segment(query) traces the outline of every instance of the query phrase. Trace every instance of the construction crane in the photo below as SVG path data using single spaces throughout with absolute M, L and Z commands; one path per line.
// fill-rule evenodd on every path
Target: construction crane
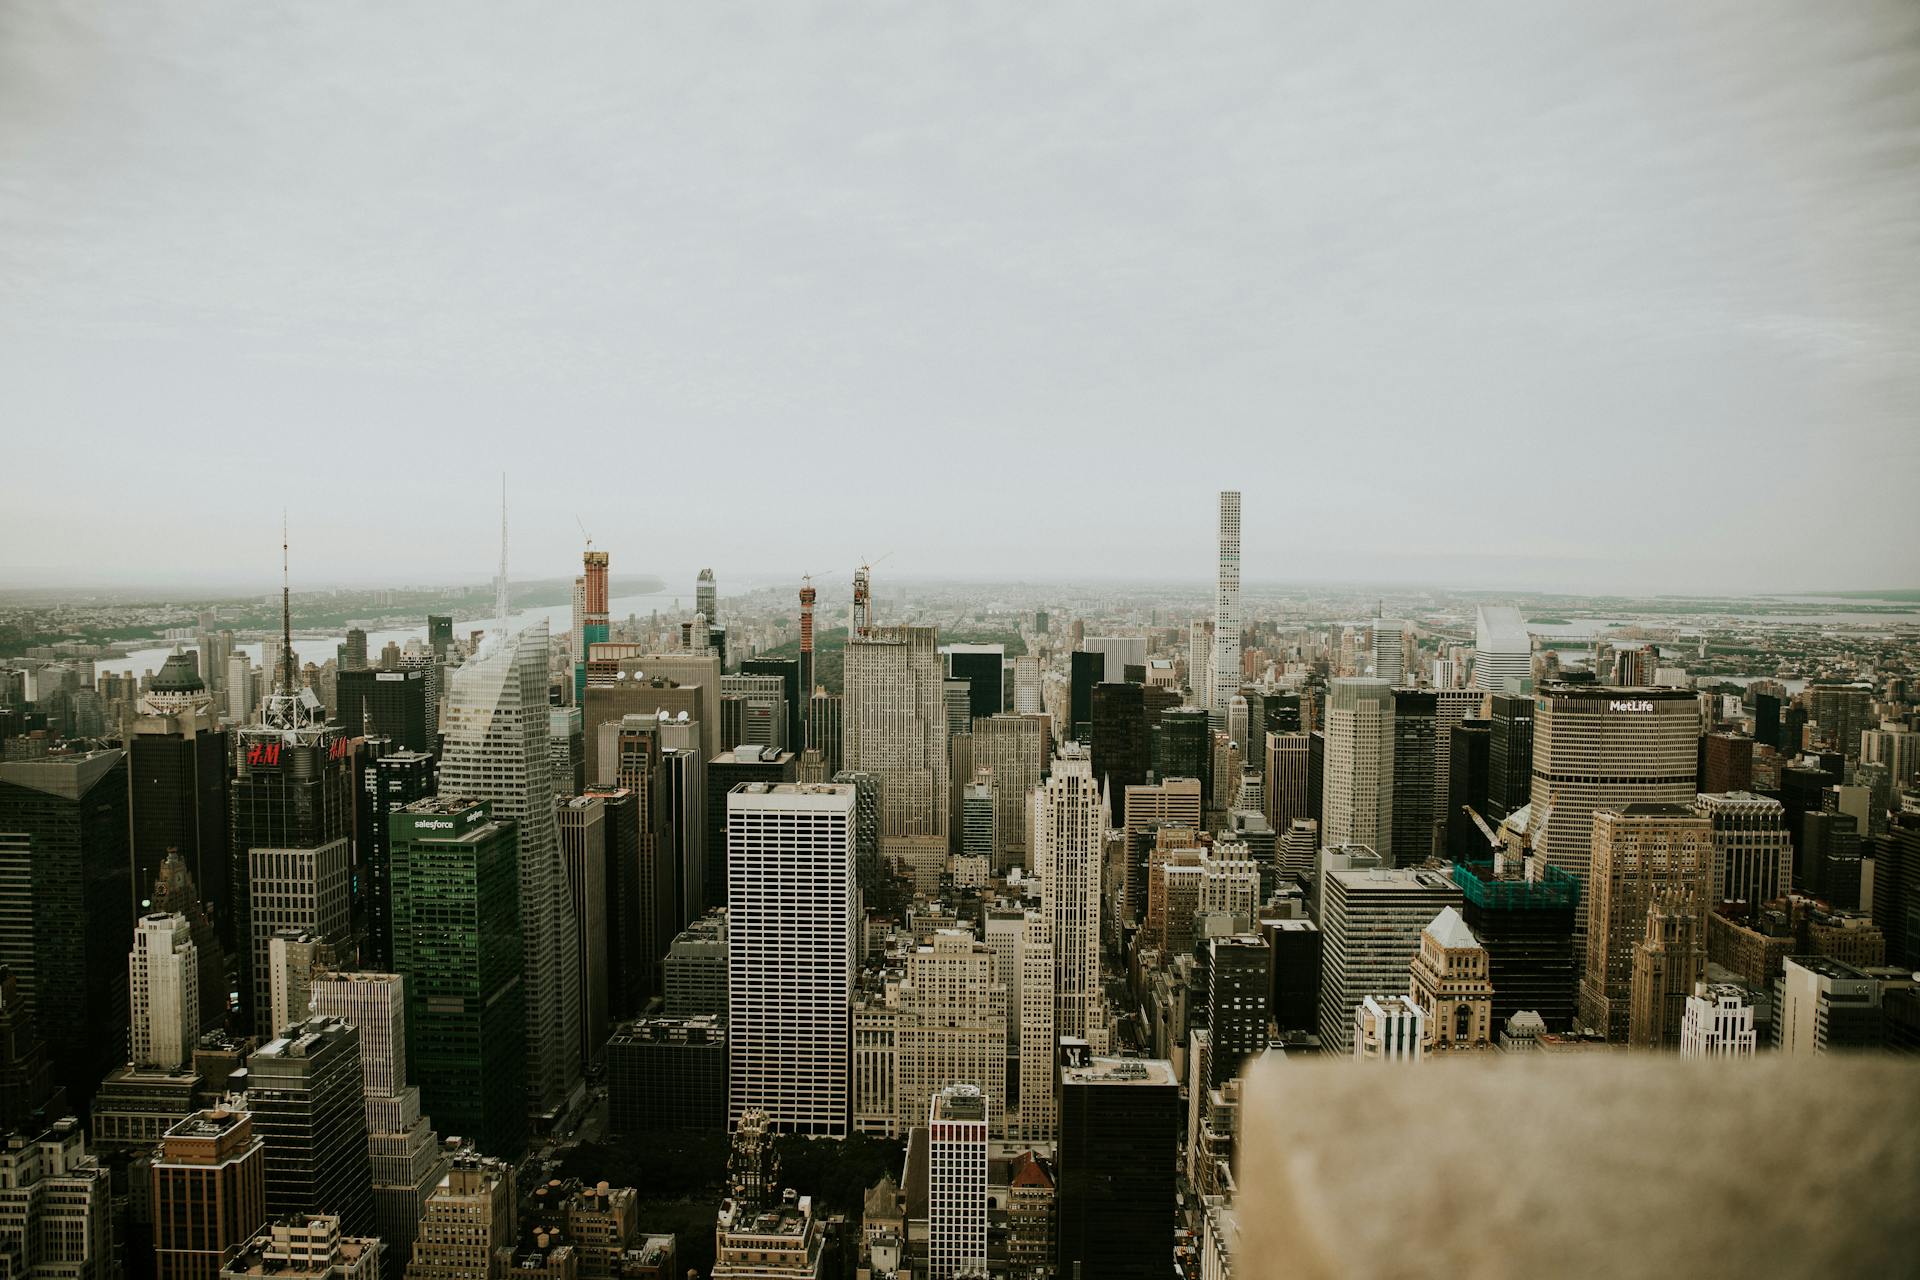
M 1503 843 L 1497 833 L 1479 813 L 1470 805 L 1462 804 L 1462 809 L 1472 820 L 1495 850 L 1503 849 Z

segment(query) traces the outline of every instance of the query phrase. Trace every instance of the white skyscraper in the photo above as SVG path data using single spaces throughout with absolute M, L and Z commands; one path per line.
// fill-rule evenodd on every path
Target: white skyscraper
M 1039 714 L 1044 711 L 1042 693 L 1042 670 L 1038 656 L 1029 654 L 1015 657 L 1013 661 L 1013 709 L 1016 715 Z
M 1055 967 L 1056 1035 L 1098 1041 L 1105 1036 L 1099 970 L 1102 864 L 1107 808 L 1093 777 L 1091 761 L 1076 752 L 1056 759 L 1049 779 L 1034 791 L 1032 806 L 1034 869 L 1041 886 L 1042 908 L 1052 927 Z
M 1395 687 L 1406 683 L 1405 651 L 1407 624 L 1404 620 L 1379 618 L 1374 621 L 1372 632 L 1374 675 Z
M 902 1133 L 925 1114 L 930 1100 L 944 1087 L 958 1082 L 976 1086 L 997 1111 L 993 1118 L 996 1138 L 1006 1123 L 1009 985 L 1000 972 L 994 947 L 976 941 L 967 929 L 936 930 L 927 944 L 910 951 L 897 998 L 897 1104 Z
M 408 1082 L 405 979 L 401 974 L 363 972 L 321 973 L 314 975 L 310 989 L 311 1011 L 355 1025 L 360 1035 L 362 1078 L 377 1233 L 391 1253 L 409 1256 L 429 1197 L 449 1169 L 449 1158 L 429 1120 L 421 1114 L 419 1089 Z
M 1680 1056 L 1684 1059 L 1698 1059 L 1753 1056 L 1756 1050 L 1755 1010 L 1745 991 L 1736 984 L 1696 982 L 1694 994 L 1686 998 L 1679 1042 Z
M 1019 1048 L 1020 1111 L 1017 1120 L 1009 1123 L 1010 1135 L 1032 1141 L 1051 1141 L 1057 1137 L 1057 1114 L 1053 1075 L 1057 1055 L 1054 942 L 1053 925 L 1044 911 L 1026 911 L 1022 920 L 1018 956 L 1019 979 L 1017 1033 Z
M 1194 619 L 1189 623 L 1188 648 L 1188 670 L 1192 706 L 1212 707 L 1213 702 L 1213 624 L 1210 620 Z
M 856 958 L 855 788 L 852 784 L 742 783 L 726 796 L 727 832 L 730 1126 L 749 1110 L 764 1111 L 776 1131 L 842 1138 L 849 1129 L 850 1010 Z
M 140 919 L 129 958 L 130 1022 L 130 1061 L 137 1065 L 176 1070 L 189 1060 L 199 1032 L 199 980 L 198 957 L 187 918 L 177 914 L 150 914 Z
M 950 805 L 948 748 L 944 696 L 944 665 L 934 627 L 882 626 L 847 644 L 844 657 L 844 769 L 875 774 L 880 779 L 881 837 L 945 836 Z
M 1326 845 L 1363 844 L 1371 847 L 1393 866 L 1392 815 L 1394 776 L 1394 701 L 1391 687 L 1384 679 L 1357 677 L 1331 680 L 1326 707 L 1321 838 Z
M 926 1110 L 929 1133 L 928 1192 L 928 1255 L 930 1280 L 969 1280 L 987 1275 L 987 1243 L 988 1100 L 981 1090 L 966 1084 L 954 1084 L 933 1095 Z
M 1209 703 L 1213 727 L 1222 730 L 1226 727 L 1228 699 L 1240 688 L 1242 677 L 1240 622 L 1241 545 L 1240 537 L 1241 496 L 1238 491 L 1222 491 L 1219 496 L 1218 529 L 1218 574 L 1214 626 L 1214 652 L 1212 697 Z
M 561 1110 L 581 1088 L 580 1035 L 580 970 L 575 919 L 558 837 L 549 758 L 548 631 L 544 619 L 513 635 L 496 629 L 465 664 L 451 674 L 442 714 L 443 754 L 439 777 L 441 795 L 490 801 L 494 820 L 514 822 L 518 836 L 521 924 L 527 1031 L 529 1105 L 537 1116 Z
M 1472 687 L 1497 693 L 1510 692 L 1508 680 L 1520 681 L 1519 691 L 1529 689 L 1532 676 L 1531 638 L 1521 612 L 1510 606 L 1482 605 L 1477 608 Z

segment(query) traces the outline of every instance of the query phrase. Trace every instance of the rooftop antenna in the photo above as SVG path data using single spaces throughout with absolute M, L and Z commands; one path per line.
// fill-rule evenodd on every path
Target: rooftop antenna
M 499 570 L 496 582 L 496 629 L 503 634 L 506 632 L 509 609 L 507 576 L 508 568 L 508 539 L 506 475 L 503 470 L 501 492 L 501 544 Z
M 287 510 L 283 506 L 283 642 L 281 658 L 281 687 L 286 692 L 293 692 L 295 684 L 295 661 L 291 641 L 290 602 L 289 545 Z

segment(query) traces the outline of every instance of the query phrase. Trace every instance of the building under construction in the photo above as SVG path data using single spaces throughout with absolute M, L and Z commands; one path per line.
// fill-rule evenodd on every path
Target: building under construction
M 1518 1010 L 1536 1010 L 1550 1031 L 1566 1031 L 1573 1021 L 1576 977 L 1572 935 L 1581 886 L 1572 874 L 1533 857 L 1453 864 L 1451 875 L 1465 897 L 1461 915 L 1488 953 L 1493 991 L 1493 1026 L 1498 1029 Z

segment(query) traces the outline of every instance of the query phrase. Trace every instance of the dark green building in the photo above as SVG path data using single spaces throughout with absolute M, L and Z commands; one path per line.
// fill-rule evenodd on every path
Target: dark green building
M 527 1063 L 519 904 L 518 837 L 514 823 L 493 820 L 488 802 L 441 797 L 419 800 L 389 814 L 394 970 L 407 976 L 408 1048 L 421 1089 L 422 1108 L 442 1132 L 472 1138 L 487 1155 L 517 1159 L 526 1145 Z

